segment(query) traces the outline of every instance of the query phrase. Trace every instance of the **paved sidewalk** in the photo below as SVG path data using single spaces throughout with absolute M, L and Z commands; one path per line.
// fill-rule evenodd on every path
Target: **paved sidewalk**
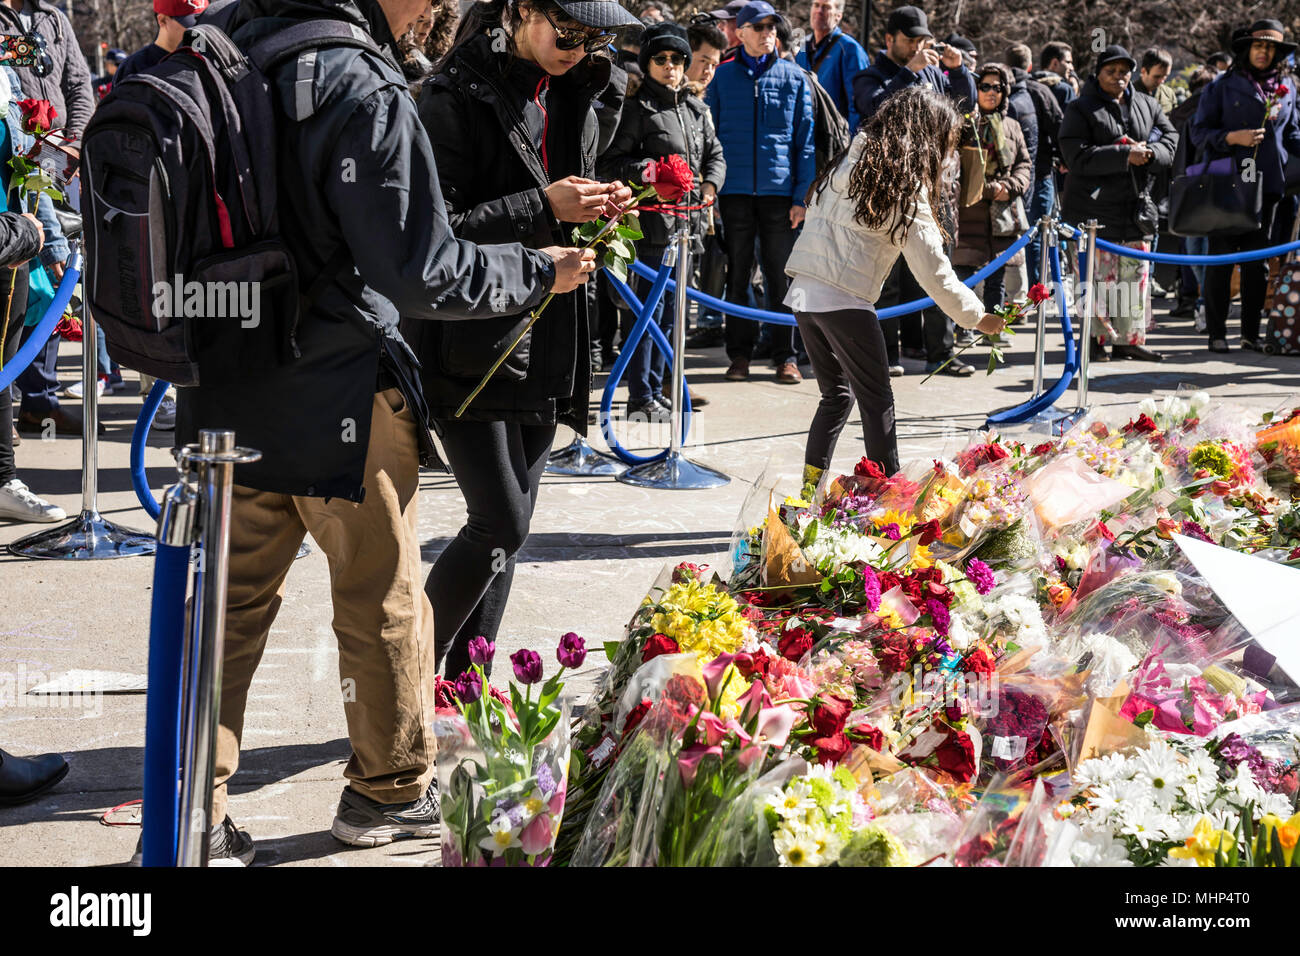
M 688 455 L 733 477 L 729 486 L 711 491 L 670 493 L 637 489 L 608 478 L 545 478 L 531 536 L 521 556 L 497 654 L 530 645 L 552 666 L 554 643 L 564 631 L 578 631 L 594 649 L 617 636 L 663 564 L 687 560 L 721 565 L 743 504 L 761 475 L 798 477 L 805 433 L 818 399 L 811 377 L 798 387 L 780 386 L 760 361 L 750 383 L 725 383 L 723 351 L 714 348 L 688 355 L 688 380 L 712 402 L 697 415 Z M 0 809 L 0 864 L 114 865 L 129 859 L 138 828 L 100 826 L 104 811 L 140 796 L 145 699 L 141 693 L 105 695 L 91 707 L 51 709 L 31 695 L 14 696 L 15 682 L 84 668 L 140 676 L 145 674 L 152 560 L 135 558 L 78 564 L 29 561 L 0 554 L 0 747 L 21 755 L 54 750 L 66 753 L 73 769 L 53 793 L 28 806 Z M 232 787 L 231 814 L 258 842 L 258 865 L 420 865 L 437 858 L 434 841 L 412 841 L 370 851 L 345 848 L 328 834 L 348 755 L 324 556 L 315 548 L 289 575 L 284 604 L 252 688 L 242 765 Z M 1117 362 L 1092 366 L 1093 405 L 1128 403 L 1187 384 L 1248 408 L 1269 409 L 1300 404 L 1300 360 L 1247 353 L 1211 354 L 1189 321 L 1164 318 L 1148 344 L 1170 355 L 1164 364 Z M 963 446 L 991 412 L 1029 397 L 1033 335 L 1023 328 L 1011 346 L 1009 367 L 963 380 L 939 376 L 923 386 L 919 362 L 895 383 L 903 460 L 932 458 Z M 108 434 L 100 441 L 100 509 L 111 520 L 140 529 L 153 526 L 132 494 L 127 466 L 131 429 L 141 403 L 136 396 L 111 396 L 102 403 Z M 26 438 L 16 452 L 21 477 L 35 490 L 75 513 L 80 504 L 80 441 Z M 422 478 L 421 529 L 426 563 L 434 558 L 463 521 L 463 502 L 451 477 L 427 472 Z M 175 476 L 165 437 L 154 435 L 146 462 L 155 491 Z M 834 465 L 847 470 L 863 452 L 856 417 L 843 434 Z M 637 425 L 623 443 L 643 449 L 667 444 L 666 429 Z M 1047 379 L 1054 381 L 1064 356 L 1060 332 L 1048 337 Z M 601 662 L 598 653 L 570 686 L 587 693 Z M 37 529 L 0 522 L 0 546 Z M 65 345 L 63 363 L 67 381 L 79 370 L 79 349 Z M 758 493 L 747 510 L 761 516 L 766 497 Z M 968 356 L 981 367 L 986 353 L 977 348 Z M 1073 388 L 1058 404 L 1073 405 Z

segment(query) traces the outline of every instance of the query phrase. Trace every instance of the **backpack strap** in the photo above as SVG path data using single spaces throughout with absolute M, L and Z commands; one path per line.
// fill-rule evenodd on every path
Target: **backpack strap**
M 815 59 L 810 58 L 810 60 L 813 71 L 817 70 L 843 35 L 844 34 L 840 33 L 831 37 L 831 42 L 827 43 L 823 48 L 815 54 Z
M 298 58 L 294 105 L 294 119 L 302 121 L 314 113 L 313 87 L 315 68 L 315 50 L 325 46 L 350 46 L 383 56 L 384 52 L 364 30 L 354 24 L 339 20 L 322 18 L 298 22 L 276 32 L 256 43 L 249 52 L 249 58 L 260 72 L 269 76 L 277 66 L 293 58 Z

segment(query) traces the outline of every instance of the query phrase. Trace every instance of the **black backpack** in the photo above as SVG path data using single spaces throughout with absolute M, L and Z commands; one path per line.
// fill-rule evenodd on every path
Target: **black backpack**
M 320 46 L 353 46 L 379 53 L 375 42 L 361 29 L 339 20 L 315 19 L 293 24 L 262 40 L 245 55 L 219 27 L 203 22 L 186 33 L 185 44 L 149 72 L 131 75 L 115 86 L 97 108 L 82 137 L 83 214 L 86 239 L 86 299 L 106 338 L 110 354 L 124 365 L 182 386 L 229 383 L 254 378 L 293 359 L 298 318 L 336 267 L 338 255 L 303 295 L 293 256 L 279 236 L 276 177 L 277 135 L 270 76 L 278 65 Z
M 850 144 L 853 131 L 849 130 L 848 122 L 840 113 L 833 99 L 811 71 L 803 70 L 812 87 L 816 173 L 819 178 L 829 163 L 836 159 Z

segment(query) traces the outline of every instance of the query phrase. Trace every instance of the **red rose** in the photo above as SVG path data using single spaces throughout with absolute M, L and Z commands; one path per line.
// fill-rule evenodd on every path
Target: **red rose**
M 689 165 L 683 157 L 677 154 L 673 154 L 656 162 L 652 161 L 648 164 L 642 177 L 644 182 L 653 185 L 660 200 L 665 203 L 676 203 L 694 188 L 694 175 Z
M 746 653 L 738 654 L 733 662 L 744 678 L 751 679 L 755 677 L 764 677 L 769 673 L 771 660 L 763 648 L 752 654 Z
M 934 753 L 940 768 L 962 782 L 972 780 L 976 771 L 973 745 L 968 735 L 959 731 L 954 731 Z
M 845 757 L 851 748 L 851 742 L 845 733 L 840 732 L 833 735 L 814 738 L 810 742 L 818 751 L 817 759 L 819 764 L 836 763 Z
M 1047 287 L 1041 283 L 1035 283 L 1028 289 L 1027 294 L 1028 299 L 1035 304 L 1037 304 L 1050 298 L 1051 294 Z
M 918 535 L 920 544 L 926 546 L 938 540 L 942 537 L 942 530 L 938 519 L 932 519 L 912 530 L 914 535 Z
M 914 653 L 910 639 L 901 635 L 891 634 L 884 639 L 882 646 L 876 653 L 877 660 L 886 675 L 906 671 L 912 660 Z
M 901 576 L 894 572 L 888 571 L 881 571 L 877 573 L 879 579 L 882 595 L 900 586 L 902 580 Z
M 833 737 L 842 733 L 852 707 L 852 702 L 836 695 L 830 695 L 825 697 L 820 697 L 811 714 L 810 723 L 820 737 Z
M 26 99 L 18 101 L 18 105 L 22 113 L 22 126 L 25 132 L 34 135 L 40 135 L 49 132 L 53 127 L 54 122 L 57 117 L 57 111 L 48 100 L 39 99 Z
M 864 456 L 854 467 L 854 474 L 857 476 L 883 480 L 887 478 L 881 467 L 875 462 Z
M 865 744 L 875 750 L 883 752 L 884 748 L 884 736 L 882 731 L 876 727 L 867 723 L 862 723 L 855 727 L 852 732 L 856 736 L 860 737 Z
M 796 627 L 786 631 L 780 639 L 778 645 L 778 649 L 782 657 L 797 663 L 812 647 L 814 643 L 814 638 L 811 632 L 803 628 Z
M 1158 432 L 1158 426 L 1146 413 L 1142 413 L 1136 420 L 1132 420 L 1122 429 L 1125 433 L 1152 434 Z
M 954 592 L 944 584 L 932 582 L 926 582 L 924 593 L 926 597 L 940 602 L 946 607 L 951 605 L 955 597 Z
M 646 640 L 643 650 L 642 659 L 643 663 L 665 654 L 675 654 L 680 652 L 680 646 L 674 639 L 661 633 L 656 633 Z
M 1044 442 L 1034 446 L 1031 450 L 1031 454 L 1035 456 L 1044 454 L 1053 450 L 1055 446 L 1053 442 Z
M 632 733 L 645 717 L 652 705 L 651 699 L 644 699 L 630 711 L 625 721 L 622 733 L 622 739 L 626 740 L 631 733 Z

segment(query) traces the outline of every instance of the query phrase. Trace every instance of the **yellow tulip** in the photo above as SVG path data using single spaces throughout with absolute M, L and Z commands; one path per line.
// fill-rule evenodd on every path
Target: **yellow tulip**
M 1231 850 L 1235 843 L 1234 837 L 1226 831 L 1215 829 L 1209 818 L 1202 817 L 1196 825 L 1192 836 L 1186 839 L 1184 846 L 1171 849 L 1168 856 L 1181 859 L 1194 859 L 1199 867 L 1214 867 L 1216 851 L 1221 849 L 1225 855 Z

